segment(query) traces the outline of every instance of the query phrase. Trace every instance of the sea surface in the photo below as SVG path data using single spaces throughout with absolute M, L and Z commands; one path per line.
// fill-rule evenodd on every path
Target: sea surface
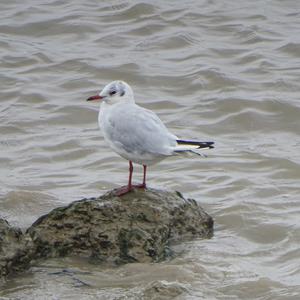
M 0 289 L 0 299 L 190 299 L 300 299 L 300 0 L 294 0 L 185 0 L 167 1 L 25 0 L 1 0 L 0 9 L 0 217 L 24 229 L 40 216 L 55 208 L 85 197 L 96 197 L 127 182 L 128 163 L 110 150 L 97 126 L 98 104 L 86 102 L 86 98 L 97 93 L 111 80 L 122 79 L 131 84 L 138 104 L 156 112 L 172 132 L 182 138 L 215 141 L 216 148 L 206 152 L 208 157 L 173 157 L 149 168 L 148 185 L 154 188 L 180 191 L 186 196 L 197 200 L 215 220 L 215 233 L 212 239 L 187 241 L 176 246 L 177 256 L 172 260 L 155 264 L 130 264 L 118 267 L 101 266 L 75 258 L 49 260 L 35 266 L 29 271 L 9 279 Z M 139 182 L 142 178 L 142 167 L 136 166 L 133 180 Z

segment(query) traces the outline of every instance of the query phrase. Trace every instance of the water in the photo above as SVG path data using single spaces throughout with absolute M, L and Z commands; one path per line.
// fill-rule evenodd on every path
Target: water
M 181 137 L 216 141 L 216 149 L 208 152 L 209 158 L 171 158 L 149 169 L 149 186 L 154 187 L 180 190 L 185 196 L 195 198 L 215 220 L 215 234 L 212 239 L 187 242 L 177 246 L 178 256 L 173 260 L 160 264 L 135 264 L 114 268 L 90 264 L 75 258 L 51 260 L 36 266 L 28 272 L 12 278 L 0 289 L 2 299 L 146 299 L 152 284 L 173 285 L 184 292 L 175 299 L 299 299 L 300 289 L 300 205 L 299 201 L 300 155 L 299 147 L 300 113 L 300 4 L 298 0 L 276 1 L 215 1 L 211 0 L 195 1 L 71 1 L 33 0 L 21 1 L 2 0 L 0 6 L 1 93 L 0 158 L 1 169 L 0 216 L 6 218 L 11 224 L 26 228 L 39 216 L 56 207 L 84 197 L 96 196 L 127 182 L 127 163 L 109 150 L 97 128 L 97 106 L 85 101 L 87 97 L 96 93 L 107 83 L 116 79 L 126 80 L 134 89 L 137 102 L 157 113 L 172 132 Z M 142 170 L 138 166 L 134 175 L 135 182 L 141 180 Z M 157 299 L 176 298 L 172 296 L 158 292 Z

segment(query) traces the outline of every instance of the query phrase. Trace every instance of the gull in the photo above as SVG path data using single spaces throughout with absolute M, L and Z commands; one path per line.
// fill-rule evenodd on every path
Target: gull
M 135 188 L 146 188 L 146 175 L 147 167 L 156 163 L 170 156 L 176 155 L 187 152 L 191 152 L 202 155 L 194 151 L 197 149 L 208 149 L 213 148 L 214 142 L 209 142 L 193 141 L 180 139 L 169 131 L 160 119 L 155 113 L 136 104 L 132 88 L 125 81 L 113 81 L 105 86 L 99 94 L 89 97 L 86 101 L 101 101 L 98 118 L 98 123 L 105 140 L 112 150 L 129 161 L 129 173 L 128 184 L 118 189 L 116 195 L 121 196 L 131 191 Z M 143 180 L 142 184 L 136 185 L 132 185 L 133 163 L 139 164 L 143 166 Z

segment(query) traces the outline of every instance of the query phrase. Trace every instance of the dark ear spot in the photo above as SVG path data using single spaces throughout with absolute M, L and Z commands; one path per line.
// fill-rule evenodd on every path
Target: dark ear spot
M 125 94 L 125 87 L 123 83 L 121 82 L 119 82 L 118 87 L 120 95 L 120 96 L 124 96 Z

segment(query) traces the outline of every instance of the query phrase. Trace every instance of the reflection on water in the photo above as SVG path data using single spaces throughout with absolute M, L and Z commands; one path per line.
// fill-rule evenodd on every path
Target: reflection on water
M 187 196 L 196 198 L 215 219 L 216 229 L 213 239 L 195 241 L 176 246 L 178 258 L 161 264 L 136 264 L 113 268 L 94 265 L 75 259 L 53 260 L 36 266 L 28 272 L 11 279 L 3 286 L 0 295 L 4 299 L 66 299 L 130 299 L 153 298 L 152 289 L 160 291 L 159 297 L 187 299 L 296 299 L 300 292 L 299 233 L 299 194 L 300 160 L 299 149 L 300 107 L 299 103 L 300 31 L 299 4 L 297 0 L 279 1 L 176 1 L 163 3 L 159 1 L 104 2 L 86 1 L 27 1 L 23 3 L 5 0 L 1 4 L 0 36 L 1 58 L 0 156 L 1 172 L 0 214 L 13 224 L 25 228 L 35 219 L 53 208 L 84 197 L 95 196 L 126 182 L 127 163 L 109 150 L 97 128 L 97 107 L 85 102 L 86 97 L 98 91 L 111 80 L 122 79 L 130 83 L 140 104 L 157 112 L 172 132 L 181 137 L 209 139 L 215 140 L 216 146 L 207 159 L 196 157 L 172 158 L 150 168 L 149 181 L 150 186 L 179 190 Z M 141 169 L 137 168 L 134 180 L 140 181 Z

